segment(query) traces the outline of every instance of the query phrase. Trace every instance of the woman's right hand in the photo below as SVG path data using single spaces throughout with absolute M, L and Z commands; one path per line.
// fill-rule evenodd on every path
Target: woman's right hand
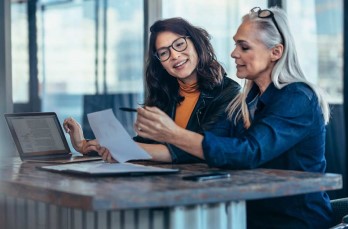
M 80 125 L 76 120 L 71 117 L 64 119 L 64 121 L 63 126 L 66 132 L 70 135 L 70 139 L 73 146 L 75 150 L 83 154 L 86 154 L 91 151 L 97 151 L 98 146 L 99 148 L 99 142 L 98 144 L 97 140 L 92 140 L 86 141 L 84 137 L 82 129 Z

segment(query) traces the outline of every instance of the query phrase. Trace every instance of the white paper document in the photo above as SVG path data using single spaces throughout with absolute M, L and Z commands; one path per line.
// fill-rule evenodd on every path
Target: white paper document
M 151 159 L 151 156 L 147 152 L 137 145 L 129 135 L 122 125 L 117 119 L 113 113 L 111 109 L 101 111 L 87 114 L 88 121 L 95 136 L 101 146 L 108 148 L 114 159 L 121 163 L 131 160 Z

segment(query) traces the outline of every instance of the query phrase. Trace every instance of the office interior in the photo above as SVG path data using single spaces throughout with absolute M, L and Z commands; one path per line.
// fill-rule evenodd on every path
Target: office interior
M 215 1 L 205 0 L 175 1 L 153 0 L 129 0 L 125 1 L 107 0 L 5 0 L 0 3 L 0 105 L 1 120 L 0 125 L 1 157 L 17 157 L 16 151 L 3 117 L 3 113 L 50 111 L 56 112 L 61 122 L 67 117 L 73 117 L 82 124 L 86 137 L 93 137 L 88 125 L 86 114 L 103 109 L 112 108 L 117 118 L 121 120 L 130 135 L 134 135 L 132 124 L 135 118 L 135 113 L 121 112 L 117 108 L 124 106 L 135 107 L 143 102 L 145 92 L 144 85 L 144 66 L 149 28 L 156 19 L 172 17 L 183 17 L 191 22 L 208 30 L 212 36 L 212 42 L 219 60 L 227 70 L 228 76 L 243 84 L 235 76 L 234 63 L 230 55 L 235 43 L 232 38 L 243 15 L 256 5 L 262 8 L 276 5 L 283 8 L 287 11 L 291 28 L 293 32 L 302 66 L 310 81 L 318 85 L 326 92 L 331 108 L 331 120 L 327 127 L 326 155 L 327 161 L 327 172 L 343 174 L 343 189 L 328 192 L 331 199 L 348 197 L 347 180 L 347 148 L 346 141 L 348 124 L 345 120 L 348 110 L 347 103 L 348 99 L 347 82 L 347 53 L 343 50 L 347 42 L 347 18 L 346 14 L 347 4 L 342 0 L 297 0 L 289 1 L 263 0 L 225 0 Z

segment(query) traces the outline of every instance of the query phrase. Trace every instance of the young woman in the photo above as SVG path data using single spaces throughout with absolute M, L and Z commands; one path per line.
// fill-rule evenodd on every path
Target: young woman
M 161 109 L 180 127 L 188 130 L 200 133 L 211 128 L 214 123 L 220 119 L 227 117 L 226 108 L 229 102 L 240 92 L 240 88 L 239 84 L 227 77 L 225 71 L 216 59 L 216 55 L 210 42 L 210 36 L 206 30 L 192 25 L 182 18 L 169 18 L 171 19 L 160 20 L 154 23 L 150 29 L 149 50 L 147 55 L 146 72 L 146 81 L 147 95 L 144 106 L 155 106 Z M 138 136 L 133 139 L 143 148 L 152 155 L 153 160 L 178 163 L 199 162 L 200 159 L 171 144 L 164 144 Z M 85 153 L 92 150 L 97 150 L 98 144 L 95 140 L 89 141 L 85 141 L 79 124 L 71 118 L 67 118 L 64 123 L 65 130 L 69 132 L 73 146 L 78 152 Z M 98 149 L 104 160 L 113 161 L 113 160 L 107 148 Z
M 317 172 L 321 173 L 325 172 L 326 162 L 324 154 L 325 146 L 325 126 L 329 118 L 329 112 L 328 105 L 316 87 L 307 81 L 300 67 L 294 43 L 284 11 L 274 8 L 262 10 L 256 6 L 245 16 L 234 37 L 236 46 L 231 55 L 235 60 L 237 71 L 237 77 L 246 79 L 246 84 L 242 93 L 232 100 L 228 108 L 230 120 L 223 120 L 217 123 L 214 128 L 201 134 L 187 131 L 174 123 L 159 109 L 155 107 L 138 108 L 138 114 L 136 124 L 137 132 L 140 136 L 175 145 L 194 156 L 202 159 L 211 166 L 235 169 L 269 168 Z M 302 195 L 253 201 L 247 202 L 247 223 L 249 228 L 330 228 L 332 212 L 328 195 L 323 192 Z

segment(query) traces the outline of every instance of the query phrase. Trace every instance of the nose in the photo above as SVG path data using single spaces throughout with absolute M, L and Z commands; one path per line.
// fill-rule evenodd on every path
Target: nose
M 234 51 L 233 49 L 231 53 L 231 58 L 234 58 L 235 59 L 239 57 L 239 55 L 235 47 Z
M 170 48 L 170 58 L 173 59 L 178 59 L 178 57 L 179 57 L 181 52 L 176 51 L 176 50 L 171 47 Z

